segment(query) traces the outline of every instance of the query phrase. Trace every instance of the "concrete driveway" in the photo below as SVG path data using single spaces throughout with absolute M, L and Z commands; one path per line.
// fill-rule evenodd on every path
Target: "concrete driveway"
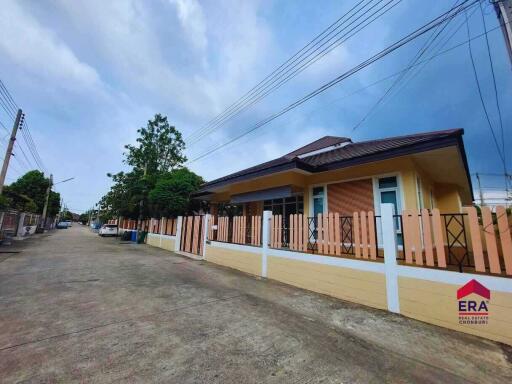
M 112 382 L 131 383 L 383 383 L 501 383 L 512 382 L 512 354 L 510 348 L 496 343 L 280 284 L 261 280 L 204 262 L 193 261 L 162 250 L 143 245 L 121 244 L 118 239 L 98 237 L 86 228 L 76 225 L 69 229 L 27 240 L 14 248 L 18 253 L 0 253 L 0 383 L 108 383 Z

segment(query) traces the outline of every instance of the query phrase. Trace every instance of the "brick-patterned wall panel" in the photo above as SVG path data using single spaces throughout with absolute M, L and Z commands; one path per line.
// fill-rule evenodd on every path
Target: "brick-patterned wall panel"
M 363 179 L 354 181 L 331 184 L 327 185 L 328 203 L 328 212 L 338 212 L 343 215 L 350 216 L 355 212 L 366 211 L 374 211 L 374 205 L 372 179 Z

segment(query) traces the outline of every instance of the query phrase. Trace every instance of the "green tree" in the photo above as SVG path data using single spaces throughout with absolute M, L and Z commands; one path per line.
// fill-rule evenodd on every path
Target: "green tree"
M 50 182 L 49 178 L 45 178 L 43 173 L 37 170 L 32 170 L 23 175 L 9 186 L 4 187 L 2 203 L 10 208 L 35 213 L 42 213 L 46 197 L 46 191 Z M 48 209 L 48 216 L 54 216 L 59 212 L 60 206 L 60 194 L 52 191 L 50 195 Z
M 181 133 L 173 126 L 168 123 L 167 117 L 156 114 L 153 120 L 149 120 L 146 127 L 138 129 L 137 145 L 126 145 L 125 148 L 127 149 L 125 162 L 136 169 L 145 170 L 148 175 L 152 175 L 161 172 L 167 172 L 180 166 L 187 160 L 183 153 L 185 146 Z
M 154 215 L 171 216 L 175 216 L 190 213 L 198 208 L 198 203 L 194 204 L 195 201 L 191 199 L 191 194 L 196 191 L 204 181 L 201 177 L 192 172 L 186 168 L 181 168 L 168 173 L 159 178 L 154 187 L 149 193 L 149 198 L 150 210 Z
M 175 180 L 170 176 L 181 169 L 186 160 L 184 154 L 185 144 L 179 131 L 168 123 L 167 117 L 157 114 L 153 120 L 148 121 L 147 126 L 138 130 L 139 136 L 136 141 L 136 145 L 125 145 L 124 162 L 132 167 L 131 171 L 107 175 L 112 178 L 113 184 L 108 193 L 103 196 L 99 203 L 102 221 L 118 216 L 135 219 L 139 216 L 140 202 L 143 201 L 142 210 L 143 216 L 158 215 L 165 207 L 162 199 L 166 199 L 164 195 L 174 194 L 176 198 L 184 198 L 186 203 L 180 200 L 178 204 L 180 212 L 188 209 L 190 189 L 194 184 L 196 190 L 199 184 L 185 177 L 185 173 L 190 176 L 191 172 L 187 171 L 181 175 L 185 184 L 181 186 L 182 194 L 175 192 L 178 188 Z M 163 180 L 174 183 L 170 191 L 164 191 Z M 152 199 L 149 198 L 150 193 L 158 186 L 159 186 Z M 195 174 L 197 179 L 203 181 Z M 170 201 L 168 197 L 165 204 Z

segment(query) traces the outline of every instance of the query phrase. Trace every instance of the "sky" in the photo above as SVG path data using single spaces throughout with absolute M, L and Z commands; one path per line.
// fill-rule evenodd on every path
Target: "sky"
M 253 0 L 236 1 L 160 0 L 79 1 L 59 0 L 0 0 L 0 77 L 26 116 L 33 139 L 47 171 L 53 174 L 55 183 L 71 177 L 76 179 L 55 186 L 69 209 L 79 213 L 88 209 L 108 191 L 112 181 L 106 175 L 127 169 L 123 161 L 124 144 L 134 143 L 137 130 L 157 113 L 163 114 L 186 138 L 203 127 L 353 6 L 357 1 Z M 220 150 L 186 165 L 207 181 L 282 155 L 324 135 L 345 136 L 355 141 L 459 127 L 465 129 L 464 139 L 471 173 L 503 173 L 503 168 L 481 105 L 466 43 L 433 59 L 416 71 L 360 125 L 353 129 L 386 91 L 396 77 L 373 84 L 405 68 L 428 38 L 428 33 L 366 68 L 299 107 Z M 450 8 L 453 1 L 403 0 L 387 13 L 248 110 L 196 142 L 188 139 L 186 155 L 193 160 L 210 148 L 226 142 L 316 88 L 358 64 Z M 503 122 L 505 148 L 510 148 L 512 116 L 512 69 L 501 32 L 496 29 L 488 34 Z M 472 40 L 473 53 L 486 107 L 501 145 L 501 134 L 485 38 Z M 27 159 L 15 153 L 7 178 L 8 184 L 35 166 L 26 147 Z M 467 40 L 467 31 L 462 16 L 453 20 L 445 31 L 447 37 L 461 26 L 444 47 L 449 48 Z M 468 12 L 471 37 L 483 33 L 482 16 L 478 8 Z M 487 29 L 495 28 L 498 22 L 491 6 L 485 1 L 483 7 Z M 482 176 L 484 187 L 501 188 L 504 179 L 492 176 Z M 6 132 L 0 126 L 0 150 L 4 151 L 7 141 Z M 0 108 L 0 121 L 10 129 L 12 122 Z M 511 154 L 506 152 L 506 164 L 511 167 Z M 21 138 L 16 145 L 22 148 L 25 144 Z

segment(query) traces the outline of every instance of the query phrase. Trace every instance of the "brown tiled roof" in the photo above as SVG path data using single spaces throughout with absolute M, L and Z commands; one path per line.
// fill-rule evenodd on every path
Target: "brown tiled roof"
M 453 136 L 455 134 L 461 134 L 463 130 L 457 129 L 451 130 L 439 131 L 403 136 L 394 137 L 383 139 L 352 143 L 330 151 L 301 158 L 304 162 L 315 167 L 345 160 L 358 158 L 363 156 L 370 155 L 429 141 L 433 139 L 439 139 Z
M 463 129 L 449 129 L 451 130 L 436 131 L 353 143 L 350 139 L 342 137 L 326 136 L 281 157 L 211 181 L 203 185 L 200 192 L 206 192 L 211 187 L 232 183 L 289 169 L 301 169 L 314 173 L 368 161 L 378 161 L 386 158 L 399 156 L 409 153 L 419 152 L 449 145 L 457 145 L 463 134 Z M 348 143 L 343 146 L 308 156 L 298 156 L 343 143 Z
M 321 138 L 302 147 L 291 152 L 283 157 L 289 158 L 293 158 L 301 155 L 319 150 L 343 143 L 347 142 L 351 142 L 351 139 L 344 137 L 329 136 L 325 136 Z

